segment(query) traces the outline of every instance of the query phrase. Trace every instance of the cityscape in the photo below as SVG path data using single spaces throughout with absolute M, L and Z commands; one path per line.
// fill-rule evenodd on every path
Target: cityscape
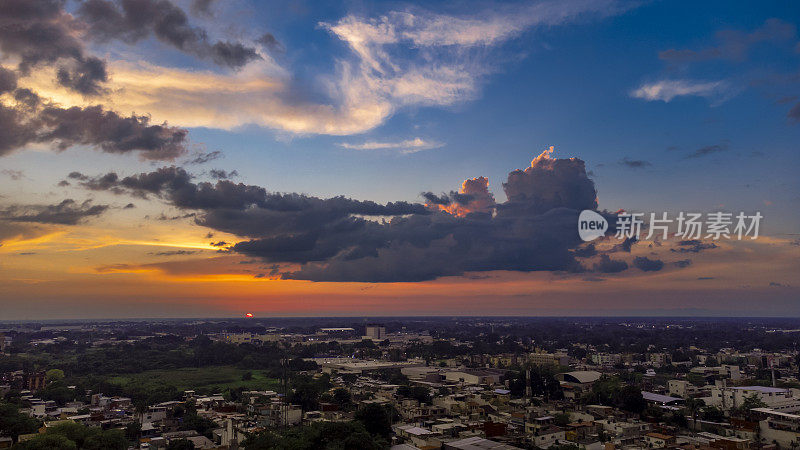
M 797 320 L 779 319 L 409 317 L 405 318 L 337 318 L 253 319 L 94 321 L 2 324 L 0 338 L 0 392 L 3 396 L 0 446 L 17 448 L 268 449 L 542 449 L 795 449 L 800 441 L 800 331 Z

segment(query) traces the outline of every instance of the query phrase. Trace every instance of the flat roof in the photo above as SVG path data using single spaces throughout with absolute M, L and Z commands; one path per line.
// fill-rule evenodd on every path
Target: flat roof
M 756 391 L 764 393 L 783 393 L 788 392 L 788 389 L 782 388 L 771 387 L 761 386 L 742 386 L 740 387 L 733 387 L 733 389 L 742 390 L 749 390 Z
M 683 400 L 682 398 L 674 397 L 645 391 L 641 391 L 643 398 L 648 401 L 651 401 L 665 404 Z

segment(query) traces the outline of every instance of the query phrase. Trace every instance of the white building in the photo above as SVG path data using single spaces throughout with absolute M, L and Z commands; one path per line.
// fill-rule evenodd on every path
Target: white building
M 746 398 L 754 395 L 763 402 L 770 407 L 774 407 L 796 402 L 791 389 L 760 386 L 743 386 L 741 387 L 716 387 L 712 389 L 711 396 L 704 399 L 708 405 L 717 407 L 726 410 L 737 408 L 743 405 Z

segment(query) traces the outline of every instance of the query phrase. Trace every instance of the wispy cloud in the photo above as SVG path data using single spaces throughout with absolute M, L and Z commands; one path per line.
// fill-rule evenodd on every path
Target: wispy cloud
M 403 153 L 408 154 L 443 147 L 444 143 L 422 139 L 417 137 L 412 139 L 394 142 L 367 141 L 361 144 L 339 143 L 338 145 L 343 148 L 362 151 L 381 150 L 399 150 Z
M 292 67 L 263 53 L 235 72 L 206 71 L 159 66 L 143 62 L 107 61 L 109 78 L 104 81 L 103 104 L 113 111 L 143 111 L 150 115 L 155 123 L 164 121 L 186 127 L 203 127 L 229 129 L 250 124 L 267 127 L 292 134 L 352 135 L 375 129 L 404 107 L 447 107 L 476 98 L 487 75 L 502 70 L 502 45 L 529 30 L 556 26 L 618 14 L 630 7 L 629 3 L 612 0 L 588 0 L 558 1 L 550 0 L 528 5 L 501 5 L 467 15 L 449 15 L 419 8 L 403 11 L 390 11 L 375 17 L 348 15 L 334 22 L 319 25 L 347 46 L 345 52 L 335 55 L 329 69 L 322 65 L 313 86 L 300 86 Z M 20 80 L 20 87 L 28 88 L 64 106 L 90 106 L 89 100 L 57 83 L 55 71 L 41 69 Z M 293 95 L 299 91 L 311 91 L 324 93 L 319 99 Z
M 652 83 L 644 84 L 630 93 L 632 97 L 650 101 L 660 101 L 669 102 L 677 97 L 684 96 L 695 96 L 713 99 L 718 99 L 723 98 L 728 91 L 730 86 L 725 80 L 707 82 L 688 80 L 663 80 Z
M 620 165 L 630 168 L 636 169 L 640 169 L 652 166 L 651 162 L 644 160 L 638 160 L 632 159 L 626 156 L 621 160 L 619 162 Z
M 716 144 L 702 147 L 695 150 L 691 153 L 686 156 L 685 159 L 691 159 L 703 157 L 711 154 L 723 152 L 728 150 L 727 144 Z

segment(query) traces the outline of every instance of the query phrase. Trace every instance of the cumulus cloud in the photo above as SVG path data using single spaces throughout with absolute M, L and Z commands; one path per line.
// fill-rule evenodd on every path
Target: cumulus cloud
M 271 262 L 300 264 L 299 269 L 281 273 L 284 278 L 324 281 L 367 281 L 371 282 L 418 281 L 473 271 L 510 270 L 523 271 L 548 270 L 583 270 L 571 251 L 581 243 L 575 227 L 579 210 L 596 207 L 594 184 L 586 177 L 583 160 L 575 159 L 556 159 L 546 150 L 525 171 L 513 171 L 504 185 L 509 201 L 497 205 L 488 189 L 488 178 L 478 177 L 465 181 L 460 190 L 439 196 L 424 193 L 428 205 L 403 202 L 382 204 L 339 197 L 324 199 L 296 193 L 272 193 L 261 187 L 223 180 L 214 183 L 193 181 L 193 176 L 180 167 L 165 167 L 152 172 L 123 177 L 113 173 L 92 177 L 77 173 L 69 176 L 86 188 L 160 199 L 177 208 L 197 211 L 196 224 L 239 236 L 245 240 L 223 246 L 228 250 Z
M 363 151 L 370 150 L 377 150 L 396 149 L 406 154 L 415 153 L 420 151 L 439 148 L 445 144 L 416 137 L 417 138 L 394 142 L 388 142 L 368 141 L 360 144 L 340 143 L 338 145 L 343 148 Z
M 437 196 L 429 191 L 422 194 L 426 201 L 426 205 L 430 208 L 443 211 L 456 216 L 465 217 L 468 215 L 487 214 L 491 215 L 494 211 L 496 203 L 493 195 L 489 190 L 489 182 L 487 177 L 477 177 L 463 181 L 461 188 L 457 192 L 452 191 L 448 194 L 444 194 Z
M 85 95 L 95 95 L 102 92 L 102 84 L 108 80 L 107 70 L 104 62 L 98 58 L 88 55 L 80 37 L 82 28 L 75 18 L 64 10 L 64 0 L 7 0 L 0 3 L 0 50 L 7 56 L 14 56 L 19 60 L 18 69 L 24 75 L 30 73 L 31 69 L 45 65 L 59 65 L 57 81 L 63 86 Z
M 695 96 L 713 99 L 723 98 L 731 86 L 724 80 L 717 81 L 673 80 L 662 80 L 656 82 L 644 84 L 637 89 L 631 92 L 632 97 L 650 101 L 660 101 L 669 102 L 677 97 L 684 96 Z
M 12 205 L 0 211 L 0 219 L 13 222 L 29 222 L 49 224 L 75 225 L 91 217 L 98 216 L 106 211 L 110 207 L 107 205 L 92 205 L 92 200 L 87 200 L 81 203 L 77 203 L 74 199 L 66 199 L 59 203 L 52 205 Z
M 542 213 L 558 207 L 565 206 L 580 210 L 587 209 L 595 209 L 597 205 L 597 193 L 593 183 L 586 174 L 584 161 L 576 158 L 562 159 L 551 157 L 555 148 L 551 147 L 534 159 L 529 167 L 524 170 L 517 169 L 509 174 L 507 181 L 502 185 L 509 201 L 499 208 L 506 209 L 523 209 L 530 210 L 535 213 Z

